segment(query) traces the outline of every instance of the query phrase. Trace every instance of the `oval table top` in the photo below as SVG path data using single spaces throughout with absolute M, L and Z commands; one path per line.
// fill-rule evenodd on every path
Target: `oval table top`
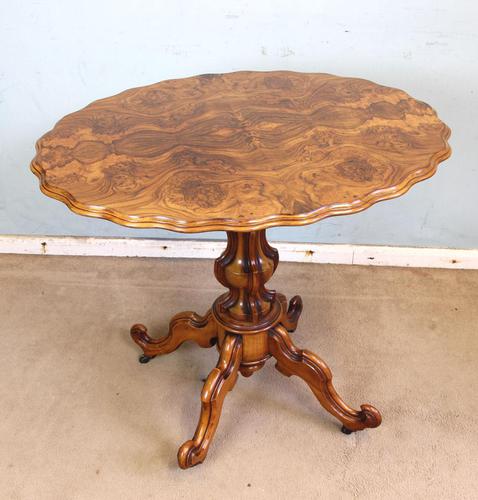
M 128 90 L 112 97 L 99 100 L 63 118 L 36 143 L 37 153 L 30 167 L 40 179 L 42 192 L 63 202 L 79 214 L 103 218 L 130 227 L 157 227 L 186 233 L 217 230 L 248 231 L 270 227 L 309 224 L 329 216 L 358 212 L 377 202 L 402 195 L 415 183 L 433 175 L 439 162 L 450 156 L 449 128 L 439 120 L 433 109 L 400 90 L 379 85 L 363 79 L 338 77 L 329 74 L 299 73 L 286 71 L 260 72 L 241 71 L 171 80 Z

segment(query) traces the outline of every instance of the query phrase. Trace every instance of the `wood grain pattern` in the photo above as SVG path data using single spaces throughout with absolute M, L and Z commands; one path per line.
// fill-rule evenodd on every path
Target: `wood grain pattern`
M 159 355 L 171 353 L 187 341 L 194 341 L 200 346 L 206 348 L 215 345 L 217 338 L 217 326 L 210 310 L 203 317 L 191 311 L 187 311 L 176 314 L 170 321 L 168 334 L 160 338 L 153 338 L 148 335 L 146 326 L 140 324 L 136 324 L 131 327 L 130 334 L 135 343 L 141 347 L 145 356 L 151 358 Z
M 366 80 L 329 75 L 286 72 L 249 72 L 245 71 L 165 81 L 149 86 L 128 90 L 118 95 L 97 101 L 63 119 L 37 142 L 37 153 L 31 164 L 32 171 L 40 178 L 42 192 L 64 202 L 77 213 L 107 219 L 130 227 L 157 227 L 183 232 L 224 230 L 248 232 L 273 226 L 309 224 L 328 216 L 358 212 L 376 202 L 403 194 L 415 183 L 433 175 L 439 162 L 450 156 L 448 127 L 438 119 L 432 108 L 399 90 L 378 85 Z
M 185 469 L 201 463 L 205 458 L 218 425 L 225 396 L 234 386 L 237 380 L 242 351 L 242 340 L 240 335 L 227 334 L 221 348 L 219 360 L 216 367 L 212 370 L 207 378 L 201 393 L 201 410 L 199 422 L 193 439 L 187 441 L 178 449 L 178 462 L 181 468 Z
M 132 339 L 142 348 L 145 355 L 150 357 L 171 352 L 186 340 L 193 340 L 203 347 L 209 347 L 215 343 L 220 353 L 219 362 L 206 379 L 201 395 L 201 413 L 194 437 L 183 444 L 178 451 L 178 461 L 181 468 L 189 468 L 202 462 L 206 456 L 219 423 L 223 402 L 227 393 L 234 387 L 239 373 L 247 378 L 260 370 L 272 355 L 276 360 L 276 368 L 286 376 L 297 375 L 307 383 L 323 407 L 343 423 L 342 431 L 348 434 L 352 432 L 379 426 L 381 422 L 381 415 L 372 405 L 362 404 L 360 410 L 354 410 L 343 401 L 333 387 L 331 371 L 325 362 L 311 352 L 297 348 L 288 334 L 296 329 L 302 310 L 302 299 L 295 295 L 288 304 L 285 295 L 266 288 L 265 284 L 272 276 L 278 264 L 278 252 L 268 244 L 265 230 L 249 233 L 227 231 L 228 243 L 222 255 L 215 261 L 215 276 L 229 291 L 217 298 L 209 312 L 204 317 L 190 312 L 177 314 L 171 321 L 168 335 L 159 339 L 149 337 L 143 325 L 134 325 L 131 330 Z
M 282 314 L 281 305 L 276 296 L 275 292 L 267 289 L 264 284 L 272 277 L 278 263 L 278 252 L 268 244 L 264 230 L 249 233 L 227 232 L 228 242 L 227 246 L 221 257 L 216 260 L 214 268 L 217 280 L 223 285 L 228 288 L 229 292 L 219 297 L 213 304 L 212 311 L 217 322 L 228 331 L 245 334 L 254 334 L 265 330 L 280 320 Z
M 348 406 L 340 397 L 333 386 L 331 370 L 325 362 L 313 353 L 307 350 L 298 349 L 293 343 L 285 326 L 277 325 L 269 331 L 269 350 L 276 360 L 276 369 L 287 376 L 297 375 L 307 383 L 322 406 L 330 413 L 342 422 L 347 433 L 364 429 L 378 427 L 382 420 L 380 413 L 376 408 L 368 404 L 362 404 L 360 412 Z

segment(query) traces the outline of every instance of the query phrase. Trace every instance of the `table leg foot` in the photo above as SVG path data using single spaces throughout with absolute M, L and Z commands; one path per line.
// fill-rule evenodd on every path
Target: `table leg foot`
M 353 433 L 354 431 L 351 430 L 344 426 L 341 427 L 341 432 L 347 435 L 349 435 Z
M 144 354 L 139 357 L 139 361 L 141 364 L 145 364 L 147 363 L 151 360 L 155 358 L 157 356 L 148 356 Z
M 142 363 L 147 363 L 156 356 L 172 352 L 177 349 L 180 345 L 186 341 L 193 341 L 202 347 L 211 347 L 217 342 L 217 326 L 210 311 L 203 317 L 193 312 L 188 311 L 175 315 L 172 319 L 169 326 L 169 331 L 166 336 L 159 338 L 154 338 L 150 337 L 145 326 L 141 324 L 136 324 L 131 327 L 130 333 L 135 343 L 143 349 L 143 354 L 139 360 Z
M 227 334 L 222 344 L 219 361 L 207 378 L 201 393 L 201 410 L 199 422 L 193 439 L 186 441 L 178 450 L 178 465 L 183 469 L 189 468 L 203 462 L 206 457 L 208 450 L 218 425 L 225 396 L 234 386 L 238 377 L 238 372 L 242 355 L 242 336 Z
M 330 413 L 340 420 L 347 431 L 356 431 L 368 428 L 378 427 L 381 422 L 381 416 L 378 410 L 367 404 L 361 405 L 361 410 L 356 410 L 350 407 L 340 398 L 332 384 L 332 372 L 325 362 L 312 352 L 306 350 L 298 349 L 292 342 L 285 326 L 278 325 L 269 330 L 269 350 L 276 360 L 276 368 L 286 376 L 297 375 L 307 383 L 322 406 Z

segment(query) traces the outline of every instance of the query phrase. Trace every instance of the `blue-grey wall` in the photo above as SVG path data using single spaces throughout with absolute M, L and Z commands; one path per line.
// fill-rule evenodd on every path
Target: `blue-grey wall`
M 0 30 L 0 234 L 187 237 L 164 231 L 126 229 L 109 222 L 74 215 L 60 203 L 42 195 L 28 165 L 34 153 L 34 141 L 65 114 L 82 107 L 91 101 L 131 87 L 194 74 L 249 69 L 263 70 L 278 69 L 326 72 L 349 76 L 361 76 L 386 85 L 400 87 L 436 108 L 441 118 L 451 126 L 453 155 L 433 178 L 416 186 L 402 198 L 378 204 L 361 214 L 332 218 L 307 227 L 270 230 L 270 238 L 297 241 L 477 248 L 478 244 L 478 29 L 478 8 L 475 0 L 411 0 L 391 2 L 376 1 L 266 0 L 245 1 L 219 0 L 180 1 L 124 0 L 36 0 L 2 1 Z M 193 237 L 218 238 L 221 234 L 207 233 Z

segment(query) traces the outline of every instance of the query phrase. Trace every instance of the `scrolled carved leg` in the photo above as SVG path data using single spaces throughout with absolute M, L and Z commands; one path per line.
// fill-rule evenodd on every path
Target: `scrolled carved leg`
M 225 396 L 234 386 L 238 377 L 238 370 L 241 362 L 242 352 L 242 339 L 240 335 L 227 334 L 221 347 L 220 357 L 216 366 L 210 373 L 203 387 L 201 394 L 201 410 L 199 422 L 193 439 L 185 442 L 178 451 L 178 463 L 183 470 L 203 462 L 207 454 L 209 447 L 218 425 Z
M 340 420 L 344 426 L 342 430 L 346 433 L 379 426 L 381 422 L 381 416 L 378 410 L 372 406 L 367 404 L 361 405 L 360 411 L 351 408 L 340 398 L 332 384 L 332 374 L 330 369 L 324 361 L 310 351 L 298 349 L 292 342 L 285 326 L 278 325 L 269 330 L 269 351 L 276 360 L 276 368 L 286 376 L 296 375 L 304 380 L 309 386 L 323 407 L 330 413 Z
M 193 438 L 185 442 L 178 450 L 178 463 L 183 470 L 204 462 L 219 422 L 223 404 L 227 393 L 235 386 L 239 372 L 247 378 L 260 369 L 271 356 L 275 356 L 277 369 L 287 376 L 297 375 L 307 383 L 323 407 L 343 423 L 342 431 L 347 434 L 366 428 L 377 427 L 381 422 L 381 415 L 372 405 L 362 405 L 360 410 L 356 410 L 345 404 L 333 387 L 331 371 L 324 361 L 309 351 L 296 348 L 290 338 L 289 333 L 296 330 L 302 310 L 302 299 L 296 295 L 288 302 L 284 295 L 269 289 L 264 286 L 272 276 L 278 264 L 278 252 L 267 243 L 265 230 L 248 232 L 227 232 L 228 242 L 225 250 L 215 263 L 215 277 L 229 290 L 217 298 L 209 312 L 203 317 L 191 312 L 180 313 L 171 320 L 168 335 L 159 339 L 150 338 L 144 325 L 134 325 L 131 329 L 131 337 L 144 351 L 141 362 L 147 362 L 155 356 L 172 352 L 188 339 L 194 341 L 204 348 L 217 344 L 220 351 L 219 361 L 205 381 L 201 394 L 201 410 L 198 424 Z
M 282 325 L 290 332 L 294 332 L 296 330 L 300 316 L 302 312 L 303 306 L 302 300 L 300 296 L 296 295 L 290 299 L 286 314 L 285 314 L 281 320 Z M 281 296 L 279 300 L 283 301 L 287 304 L 285 297 Z
M 160 338 L 153 338 L 148 335 L 146 327 L 140 324 L 133 325 L 130 332 L 132 339 L 143 349 L 144 355 L 140 357 L 140 362 L 145 363 L 154 357 L 158 355 L 170 353 L 177 349 L 180 345 L 186 341 L 193 341 L 202 347 L 211 347 L 217 342 L 217 326 L 213 318 L 211 311 L 208 311 L 205 316 L 201 316 L 193 312 L 187 311 L 175 315 L 170 321 L 168 334 Z

